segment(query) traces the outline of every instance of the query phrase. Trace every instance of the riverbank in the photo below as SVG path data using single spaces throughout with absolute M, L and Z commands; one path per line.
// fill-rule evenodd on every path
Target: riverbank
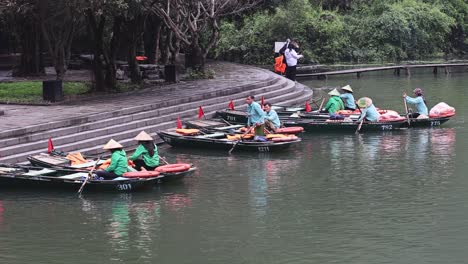
M 312 89 L 295 83 L 269 71 L 255 67 L 223 62 L 214 62 L 209 65 L 216 71 L 215 79 L 191 81 L 167 85 L 162 87 L 156 86 L 130 93 L 109 95 L 71 102 L 61 105 L 40 106 L 22 105 L 0 105 L 0 109 L 6 111 L 0 122 L 0 162 L 20 162 L 25 160 L 26 156 L 42 152 L 46 150 L 48 138 L 52 138 L 56 148 L 62 151 L 81 151 L 88 154 L 97 154 L 102 152 L 101 146 L 111 138 L 117 140 L 129 149 L 135 147 L 135 142 L 131 139 L 143 129 L 155 136 L 156 131 L 174 127 L 178 116 L 183 121 L 197 118 L 198 107 L 202 106 L 207 118 L 214 115 L 215 111 L 226 108 L 232 99 L 237 109 L 245 108 L 245 97 L 252 94 L 258 97 L 264 96 L 266 100 L 272 103 L 287 105 L 302 104 L 312 97 Z

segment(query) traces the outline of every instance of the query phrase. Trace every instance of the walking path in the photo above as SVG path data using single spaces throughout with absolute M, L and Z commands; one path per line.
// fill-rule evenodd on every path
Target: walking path
M 359 77 L 361 73 L 375 71 L 392 70 L 396 70 L 398 75 L 400 70 L 406 70 L 407 75 L 410 75 L 410 69 L 415 68 L 433 68 L 433 72 L 437 74 L 437 68 L 442 67 L 440 68 L 445 68 L 445 72 L 449 74 L 449 67 L 464 67 L 468 66 L 468 63 L 450 63 L 446 64 L 426 64 L 404 65 L 387 66 L 377 67 L 372 67 L 352 69 L 334 71 L 330 71 L 317 73 L 297 74 L 297 77 L 322 77 L 322 76 L 326 77 L 329 75 L 355 74 Z
M 260 97 L 265 95 L 265 99 L 273 103 L 286 105 L 301 104 L 312 97 L 312 90 L 299 84 L 293 82 L 264 69 L 229 63 L 217 62 L 210 65 L 216 72 L 216 79 L 185 82 L 155 88 L 151 88 L 131 93 L 110 95 L 105 97 L 93 98 L 71 102 L 59 105 L 43 106 L 19 105 L 0 105 L 0 109 L 5 111 L 4 116 L 0 116 L 0 162 L 22 162 L 29 155 L 44 152 L 48 138 L 53 138 L 55 147 L 62 151 L 80 151 L 90 154 L 102 153 L 101 146 L 111 138 L 119 140 L 128 150 L 136 146 L 132 139 L 139 131 L 144 130 L 156 136 L 156 131 L 176 126 L 175 121 L 179 116 L 183 121 L 197 118 L 198 107 L 202 105 L 207 117 L 213 116 L 215 111 L 226 108 L 230 100 L 234 100 L 237 110 L 245 107 L 244 98 L 250 94 Z

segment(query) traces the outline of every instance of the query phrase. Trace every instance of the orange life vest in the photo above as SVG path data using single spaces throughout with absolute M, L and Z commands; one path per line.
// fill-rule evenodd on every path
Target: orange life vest
M 275 58 L 274 71 L 277 73 L 284 74 L 286 69 L 286 65 L 287 64 L 283 63 L 284 57 L 284 55 L 281 55 Z

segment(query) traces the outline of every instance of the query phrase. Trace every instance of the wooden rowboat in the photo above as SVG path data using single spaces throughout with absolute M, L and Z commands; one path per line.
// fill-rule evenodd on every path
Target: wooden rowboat
M 48 154 L 49 153 L 41 153 L 39 154 L 30 156 L 26 159 L 28 159 L 32 166 L 47 168 L 58 168 L 75 171 L 86 171 L 93 167 L 96 161 L 92 161 L 85 163 L 75 165 L 71 165 L 69 160 L 64 156 Z M 157 182 L 159 183 L 176 180 L 183 178 L 183 177 L 191 175 L 196 169 L 193 165 L 188 170 L 180 172 L 164 172 L 160 175 L 165 177 Z M 98 165 L 104 163 L 104 160 L 99 160 Z
M 260 142 L 252 140 L 243 140 L 238 142 L 237 140 L 229 140 L 226 134 L 218 132 L 216 133 L 209 133 L 202 135 L 193 135 L 195 136 L 182 135 L 173 130 L 159 131 L 158 136 L 168 144 L 174 147 L 182 147 L 195 149 L 212 149 L 228 151 L 237 143 L 236 150 L 256 152 L 272 152 L 286 149 L 296 143 L 301 142 L 301 138 L 296 138 L 295 140 L 279 142 L 268 141 L 266 142 Z
M 10 165 L 0 165 L 0 189 L 9 189 L 7 190 L 18 189 L 47 190 L 71 191 L 76 193 L 86 179 L 88 172 L 79 172 L 56 169 L 40 168 L 24 166 Z M 156 183 L 161 181 L 165 176 L 161 176 L 146 178 L 127 178 L 121 177 L 111 180 L 89 180 L 84 189 L 84 192 L 131 192 L 152 189 Z
M 354 121 L 349 122 L 341 120 L 337 120 L 332 122 L 328 122 L 324 120 L 312 119 L 307 120 L 303 119 L 293 120 L 283 121 L 283 125 L 287 127 L 294 126 L 299 126 L 303 127 L 306 132 L 321 132 L 325 133 L 334 132 L 340 132 L 347 133 L 356 131 L 359 125 L 360 124 Z M 380 122 L 363 122 L 360 132 L 383 131 L 388 131 L 397 130 L 403 127 L 408 123 L 405 119 L 400 121 Z

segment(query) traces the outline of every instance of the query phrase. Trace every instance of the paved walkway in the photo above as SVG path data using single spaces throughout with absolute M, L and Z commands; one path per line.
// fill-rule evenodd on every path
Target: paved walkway
M 155 88 L 151 88 L 135 92 L 131 94 L 119 94 L 106 96 L 106 98 L 98 97 L 92 98 L 85 100 L 79 100 L 60 105 L 42 106 L 18 105 L 12 105 L 0 104 L 0 111 L 2 110 L 6 113 L 0 117 L 0 131 L 23 128 L 29 126 L 67 119 L 74 117 L 80 117 L 102 112 L 115 111 L 123 108 L 158 102 L 162 102 L 168 98 L 172 99 L 189 97 L 198 94 L 208 94 L 211 92 L 228 89 L 233 86 L 248 85 L 268 79 L 268 74 L 263 70 L 257 68 L 229 63 L 219 62 L 209 63 L 209 67 L 215 71 L 216 75 L 215 79 L 184 82 Z

